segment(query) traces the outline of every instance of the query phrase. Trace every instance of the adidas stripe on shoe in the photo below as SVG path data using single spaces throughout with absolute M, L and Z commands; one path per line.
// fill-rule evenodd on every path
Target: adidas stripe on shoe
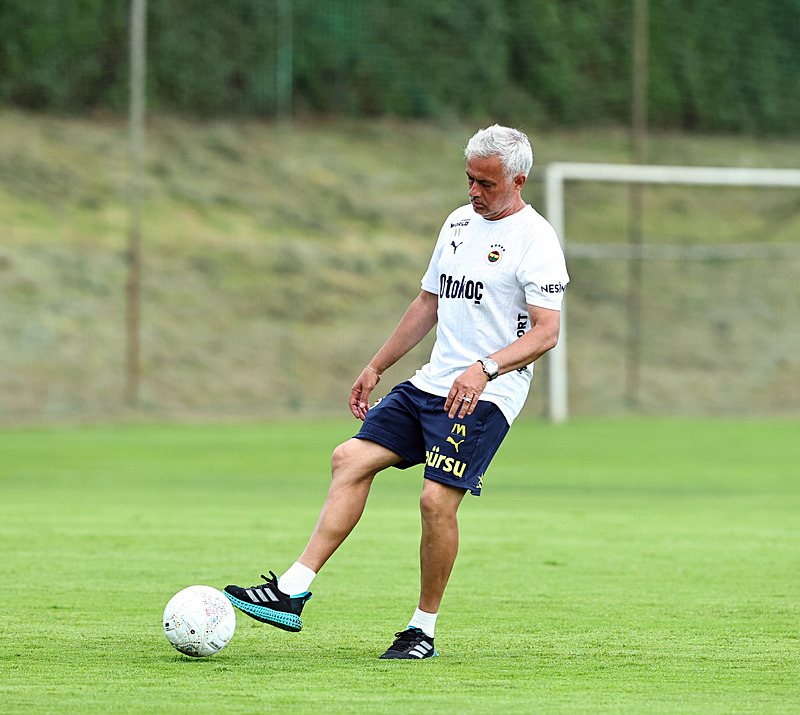
M 434 639 L 426 635 L 421 629 L 414 627 L 409 627 L 407 630 L 396 633 L 396 640 L 384 654 L 380 656 L 380 659 L 419 659 L 428 658 L 439 655 L 434 646 Z
M 286 631 L 297 632 L 302 629 L 302 622 L 300 616 L 304 605 L 313 595 L 307 591 L 301 594 L 291 596 L 279 590 L 277 583 L 278 580 L 274 573 L 270 571 L 271 580 L 264 575 L 260 576 L 265 582 L 259 585 L 245 588 L 233 585 L 225 586 L 224 593 L 229 601 L 240 610 L 256 620 L 273 625 Z

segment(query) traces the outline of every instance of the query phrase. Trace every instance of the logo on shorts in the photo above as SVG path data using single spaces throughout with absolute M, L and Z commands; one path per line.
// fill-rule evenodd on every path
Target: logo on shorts
M 451 430 L 451 435 L 454 434 L 466 438 L 466 425 L 459 423 L 455 423 Z M 446 442 L 451 443 L 454 447 L 457 454 L 459 451 L 459 446 L 466 440 L 464 439 L 457 441 L 451 436 L 447 436 Z
M 462 444 L 464 440 L 463 439 L 457 442 L 450 436 L 448 436 L 446 441 L 452 444 L 455 448 L 456 453 L 458 453 L 460 444 Z
M 426 461 L 427 465 L 434 469 L 438 469 L 445 473 L 452 473 L 455 477 L 462 478 L 464 474 L 467 464 L 458 459 L 441 454 L 439 446 L 433 446 L 430 451 L 426 451 Z M 446 442 L 452 445 L 458 455 L 460 446 L 466 440 L 467 434 L 466 426 L 460 423 L 455 423 L 451 430 L 451 434 L 446 438 Z M 453 434 L 456 437 L 462 437 L 462 439 L 454 439 Z
M 430 451 L 426 450 L 426 464 L 433 469 L 439 470 L 444 473 L 451 473 L 457 478 L 463 478 L 467 464 L 452 457 L 448 457 L 440 452 L 439 446 L 433 446 Z

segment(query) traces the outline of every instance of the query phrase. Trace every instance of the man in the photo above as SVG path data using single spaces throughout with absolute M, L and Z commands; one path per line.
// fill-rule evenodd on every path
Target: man
M 230 585 L 224 590 L 233 604 L 254 618 L 293 632 L 302 629 L 300 616 L 314 577 L 360 520 L 374 476 L 385 468 L 425 464 L 424 483 L 420 503 L 422 526 L 420 553 L 421 586 L 419 604 L 407 627 L 380 658 L 421 659 L 437 655 L 434 644 L 436 618 L 458 549 L 457 509 L 467 491 L 479 496 L 487 467 L 527 397 L 534 361 L 554 346 L 558 339 L 562 294 L 569 279 L 558 239 L 549 224 L 520 197 L 534 158 L 527 137 L 520 131 L 495 125 L 474 134 L 465 150 L 470 203 L 454 211 L 443 225 L 420 292 L 388 340 L 361 373 L 350 392 L 350 409 L 364 423 L 358 435 L 333 450 L 331 485 L 317 524 L 302 555 L 283 575 L 247 589 Z M 369 397 L 384 372 L 424 338 L 436 324 L 438 336 L 429 362 L 370 409 Z

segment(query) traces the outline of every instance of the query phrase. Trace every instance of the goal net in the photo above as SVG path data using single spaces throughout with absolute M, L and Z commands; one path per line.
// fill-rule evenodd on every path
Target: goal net
M 544 170 L 546 214 L 564 244 L 571 278 L 562 317 L 562 336 L 546 363 L 550 420 L 563 423 L 570 414 L 707 414 L 736 416 L 795 413 L 800 405 L 800 225 L 799 170 L 554 163 Z M 609 202 L 618 202 L 627 208 L 629 187 L 646 185 L 644 220 L 639 242 L 630 239 L 629 225 L 619 225 L 610 239 L 594 228 L 606 222 Z M 602 199 L 597 192 L 598 183 L 618 185 Z

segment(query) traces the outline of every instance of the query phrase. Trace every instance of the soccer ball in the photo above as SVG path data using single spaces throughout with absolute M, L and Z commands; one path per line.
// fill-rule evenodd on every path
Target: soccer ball
M 170 643 L 179 651 L 192 657 L 204 657 L 214 654 L 226 646 L 234 634 L 236 622 L 233 606 L 221 592 L 209 586 L 197 585 L 183 589 L 172 597 L 165 608 L 163 621 L 165 634 Z

